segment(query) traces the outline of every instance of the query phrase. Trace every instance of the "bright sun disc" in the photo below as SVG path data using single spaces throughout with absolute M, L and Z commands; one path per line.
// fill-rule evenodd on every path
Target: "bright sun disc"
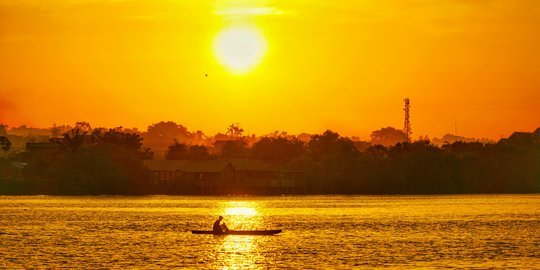
M 228 68 L 231 72 L 240 74 L 248 72 L 250 70 L 260 63 L 266 53 L 267 47 L 266 41 L 262 33 L 255 28 L 243 26 L 234 26 L 222 30 L 216 37 L 213 48 L 215 56 L 221 64 Z

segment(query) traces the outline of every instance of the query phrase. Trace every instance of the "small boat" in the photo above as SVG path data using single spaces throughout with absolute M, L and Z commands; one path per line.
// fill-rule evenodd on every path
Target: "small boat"
M 230 230 L 226 232 L 224 232 L 220 234 L 216 234 L 212 231 L 196 230 L 192 230 L 192 234 L 205 234 L 226 235 L 272 235 L 277 234 L 282 232 L 282 230 L 252 230 L 248 231 L 236 230 Z

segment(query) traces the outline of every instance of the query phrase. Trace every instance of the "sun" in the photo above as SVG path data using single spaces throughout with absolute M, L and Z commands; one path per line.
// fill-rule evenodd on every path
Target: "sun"
M 261 62 L 265 55 L 267 50 L 267 42 L 263 35 L 257 28 L 249 26 L 233 26 L 224 29 L 218 33 L 214 41 L 213 48 L 214 53 L 219 63 L 226 67 L 231 72 L 237 74 L 242 74 L 246 73 L 255 67 Z

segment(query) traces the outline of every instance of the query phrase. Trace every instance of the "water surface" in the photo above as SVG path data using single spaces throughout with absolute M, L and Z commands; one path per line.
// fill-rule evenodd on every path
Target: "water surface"
M 163 196 L 141 197 L 54 197 L 50 196 L 0 197 L 0 268 L 56 268 L 60 267 L 109 268 L 165 268 L 180 267 L 203 268 L 361 268 L 387 267 L 392 268 L 436 268 L 445 267 L 478 268 L 534 268 L 540 266 L 540 195 L 471 195 L 467 196 L 311 196 L 289 197 L 185 197 Z M 223 215 L 228 226 L 235 229 L 282 229 L 284 233 L 274 236 L 229 236 L 191 235 L 191 229 L 209 229 L 218 215 Z

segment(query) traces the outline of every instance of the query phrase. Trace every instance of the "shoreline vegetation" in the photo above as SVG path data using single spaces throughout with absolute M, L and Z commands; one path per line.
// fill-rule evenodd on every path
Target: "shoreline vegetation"
M 422 136 L 416 140 L 409 139 L 403 131 L 389 127 L 374 131 L 369 142 L 341 136 L 337 133 L 329 130 L 321 134 L 290 135 L 284 132 L 276 132 L 262 136 L 244 135 L 244 131 L 237 123 L 229 126 L 226 133 L 207 136 L 200 131 L 192 132 L 173 122 L 162 122 L 149 126 L 147 131 L 119 128 L 92 128 L 88 122 L 79 122 L 74 126 L 54 126 L 50 129 L 10 128 L 0 124 L 0 195 L 283 195 L 413 195 L 478 194 L 531 194 L 540 192 L 540 128 L 530 132 L 517 132 L 496 142 L 447 135 L 444 142 Z

